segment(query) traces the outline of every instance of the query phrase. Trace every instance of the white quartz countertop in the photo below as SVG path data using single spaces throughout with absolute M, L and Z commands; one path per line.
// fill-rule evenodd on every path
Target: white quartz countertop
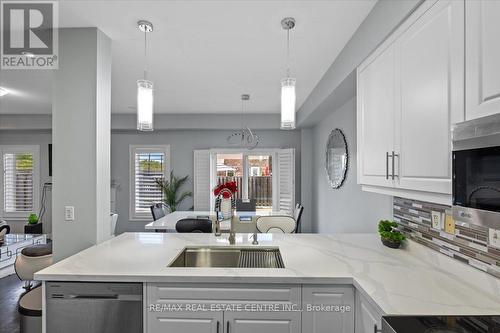
M 286 269 L 212 268 L 168 268 L 168 264 L 187 246 L 229 246 L 228 234 L 216 237 L 212 234 L 126 233 L 100 244 L 89 248 L 35 274 L 35 280 L 57 281 L 172 282 L 269 283 L 353 284 L 359 291 L 372 299 L 382 311 L 388 314 L 421 315 L 457 315 L 500 314 L 500 280 L 412 241 L 408 241 L 405 248 L 396 250 L 383 246 L 377 234 L 258 234 L 259 245 L 252 245 L 252 234 L 236 234 L 236 247 L 279 246 Z

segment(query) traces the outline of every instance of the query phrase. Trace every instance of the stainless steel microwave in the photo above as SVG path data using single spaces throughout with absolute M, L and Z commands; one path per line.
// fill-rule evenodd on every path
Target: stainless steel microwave
M 466 122 L 456 125 L 453 129 L 453 147 L 452 162 L 453 174 L 452 191 L 453 215 L 456 220 L 482 225 L 486 227 L 498 228 L 500 224 L 500 116 L 492 116 Z

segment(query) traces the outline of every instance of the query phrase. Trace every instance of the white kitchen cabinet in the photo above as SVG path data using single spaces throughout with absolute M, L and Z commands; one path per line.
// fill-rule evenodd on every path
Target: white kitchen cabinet
M 394 173 L 398 176 L 396 186 L 405 189 L 451 194 L 451 124 L 463 121 L 464 113 L 463 97 L 464 55 L 464 9 L 462 1 L 450 0 L 441 0 L 434 5 L 411 26 L 396 42 L 398 82 L 397 87 L 398 104 L 397 108 L 395 151 L 399 155 Z
M 464 66 L 464 1 L 444 0 L 427 0 L 369 57 L 358 68 L 358 165 L 358 181 L 365 190 L 448 204 L 451 199 L 451 124 L 464 120 Z
M 300 320 L 300 312 L 224 312 L 224 333 L 301 333 Z
M 356 294 L 355 317 L 355 333 L 372 333 L 378 331 L 381 327 L 381 323 L 382 313 L 371 303 L 362 295 L 357 290 Z
M 150 314 L 148 318 L 148 332 L 178 332 L 201 333 L 222 333 L 223 317 L 223 312 L 190 312 L 184 311 L 180 312 L 174 311 L 165 311 L 163 312 Z
M 302 320 L 302 332 L 315 333 L 354 333 L 354 289 L 350 286 L 307 285 L 303 285 L 302 292 L 302 301 L 303 305 Z M 334 306 L 329 308 L 327 306 Z
M 301 333 L 301 313 L 297 311 L 266 311 L 255 311 L 260 304 L 281 304 L 287 309 L 300 309 L 301 303 L 301 286 L 294 284 L 237 284 L 233 285 L 212 283 L 199 284 L 179 283 L 147 283 L 146 288 L 146 302 L 148 309 L 168 309 L 177 305 L 186 306 L 197 311 L 147 311 L 146 333 L 178 332 L 231 333 Z M 226 308 L 227 304 L 238 305 L 237 311 L 231 311 Z
M 393 150 L 394 145 L 395 97 L 395 50 L 392 43 L 385 48 L 377 51 L 377 56 L 364 64 L 358 69 L 357 93 L 358 153 L 358 181 L 362 184 L 366 184 L 382 186 L 393 186 L 394 182 L 389 176 L 388 157 L 389 152 Z
M 500 1 L 482 0 L 468 0 L 465 2 L 466 28 L 466 115 L 467 120 L 474 119 L 485 116 L 500 113 L 500 44 L 498 41 L 498 37 L 500 29 Z

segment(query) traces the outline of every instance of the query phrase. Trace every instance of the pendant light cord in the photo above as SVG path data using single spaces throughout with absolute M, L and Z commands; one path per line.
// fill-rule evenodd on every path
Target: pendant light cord
M 242 132 L 244 128 L 244 106 L 245 101 L 242 97 L 241 99 L 241 126 Z
M 144 80 L 147 80 L 147 32 L 145 29 L 144 34 Z
M 287 67 L 286 74 L 287 72 L 287 77 L 290 77 L 290 29 L 287 29 L 287 55 L 286 53 L 287 61 Z

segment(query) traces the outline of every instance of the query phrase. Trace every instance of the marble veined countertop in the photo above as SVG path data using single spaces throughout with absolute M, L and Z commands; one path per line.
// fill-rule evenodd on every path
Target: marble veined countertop
M 252 234 L 236 234 L 236 246 L 279 246 L 286 269 L 214 268 L 168 268 L 168 264 L 187 246 L 230 246 L 227 233 L 217 238 L 212 234 L 128 233 L 119 236 L 67 258 L 35 274 L 35 280 L 55 281 L 163 282 L 273 283 L 352 284 L 362 293 L 372 299 L 385 314 L 428 315 L 500 314 L 500 280 L 412 241 L 407 241 L 404 249 L 395 250 L 383 246 L 377 234 L 258 234 L 259 245 L 252 245 Z

